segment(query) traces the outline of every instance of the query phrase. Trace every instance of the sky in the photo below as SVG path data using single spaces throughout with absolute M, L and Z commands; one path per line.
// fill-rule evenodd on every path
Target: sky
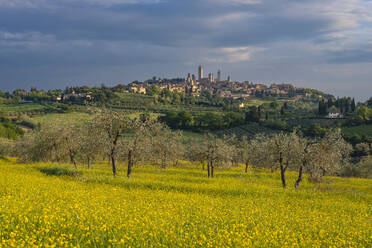
M 351 96 L 363 101 L 372 96 L 372 0 L 99 0 L 0 0 L 0 90 L 12 91 L 17 88 L 53 89 L 81 85 L 109 85 L 124 84 L 137 80 L 141 81 L 155 76 L 163 78 L 186 77 L 188 72 L 196 74 L 198 65 L 203 65 L 206 74 L 221 69 L 223 79 L 230 75 L 232 80 L 249 81 L 256 83 L 291 83 L 299 87 L 316 88 L 338 96 Z

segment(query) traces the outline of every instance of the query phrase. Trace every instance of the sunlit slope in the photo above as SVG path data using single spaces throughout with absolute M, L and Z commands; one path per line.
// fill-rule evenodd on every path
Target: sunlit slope
M 92 170 L 82 169 L 77 173 L 62 170 L 62 176 L 49 176 L 56 170 L 39 169 L 48 165 L 26 165 L 0 160 L 0 246 L 7 247 L 47 246 L 66 247 L 76 246 L 85 247 L 187 247 L 350 247 L 372 247 L 371 207 L 372 203 L 372 180 L 327 178 L 328 182 L 320 185 L 315 185 L 304 182 L 298 191 L 291 188 L 282 190 L 278 173 L 251 171 L 245 175 L 242 168 L 216 172 L 216 178 L 209 180 L 199 166 L 189 166 L 185 168 L 170 168 L 163 170 L 153 167 L 134 168 L 133 178 L 127 179 L 122 167 L 117 178 L 112 177 L 110 169 L 107 165 L 97 165 Z M 290 184 L 294 183 L 296 173 L 288 173 Z

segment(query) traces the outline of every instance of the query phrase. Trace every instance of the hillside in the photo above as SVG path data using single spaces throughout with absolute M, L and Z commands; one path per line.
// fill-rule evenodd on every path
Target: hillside
M 127 179 L 123 168 L 119 168 L 119 177 L 113 178 L 107 164 L 95 165 L 92 170 L 84 169 L 74 170 L 66 165 L 26 164 L 17 163 L 13 160 L 0 160 L 0 218 L 2 227 L 0 231 L 0 243 L 5 247 L 24 247 L 28 246 L 61 247 L 155 247 L 321 247 L 370 247 L 372 243 L 370 237 L 372 230 L 370 223 L 372 198 L 371 181 L 364 179 L 327 178 L 327 183 L 319 184 L 309 184 L 306 179 L 300 190 L 289 189 L 283 190 L 280 184 L 279 173 L 269 173 L 265 171 L 251 169 L 247 174 L 242 173 L 243 168 L 234 168 L 230 170 L 217 170 L 215 179 L 208 179 L 199 166 L 183 163 L 183 167 L 176 167 L 165 169 L 149 166 L 136 168 L 132 179 Z M 288 173 L 288 182 L 293 183 L 295 179 L 295 173 Z

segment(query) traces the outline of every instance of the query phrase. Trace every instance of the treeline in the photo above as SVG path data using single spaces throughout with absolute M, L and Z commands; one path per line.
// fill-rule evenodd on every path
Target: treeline
M 371 99 L 364 103 L 358 103 L 356 106 L 355 100 L 349 97 L 340 98 L 336 99 L 331 98 L 327 101 L 323 100 L 319 102 L 318 111 L 319 115 L 325 116 L 331 113 L 338 113 L 342 115 L 348 119 L 347 124 L 345 125 L 351 126 L 365 124 L 372 124 L 372 101 Z
M 319 106 L 318 109 L 319 115 L 326 115 L 331 112 L 335 113 L 338 112 L 342 114 L 352 113 L 355 111 L 356 107 L 355 98 L 345 97 L 343 98 L 339 98 L 335 99 L 331 98 L 327 101 L 323 100 L 319 102 Z
M 209 130 L 214 131 L 234 127 L 242 125 L 245 123 L 245 115 L 242 113 L 232 112 L 224 113 L 210 112 L 193 114 L 189 112 L 185 111 L 178 112 L 172 111 L 168 111 L 164 116 L 160 116 L 159 120 L 167 124 L 170 128 L 175 129 L 198 131 Z
M 206 168 L 208 177 L 214 177 L 216 168 L 236 166 L 243 163 L 247 172 L 250 166 L 268 168 L 273 171 L 280 170 L 283 188 L 287 186 L 286 175 L 287 170 L 295 170 L 299 173 L 295 185 L 296 189 L 302 180 L 304 173 L 308 173 L 310 181 L 320 181 L 325 175 L 341 175 L 346 168 L 352 168 L 354 172 L 356 167 L 349 164 L 350 155 L 353 147 L 344 141 L 339 130 L 328 131 L 323 138 L 315 139 L 305 138 L 297 132 L 268 135 L 259 135 L 250 140 L 245 137 L 226 136 L 222 139 L 207 133 L 202 142 L 182 139 L 182 133 L 173 131 L 160 122 L 152 120 L 144 116 L 132 120 L 120 112 L 108 111 L 99 111 L 92 118 L 79 126 L 58 126 L 51 124 L 42 126 L 25 135 L 22 139 L 17 140 L 13 150 L 14 155 L 27 162 L 45 161 L 56 162 L 69 162 L 77 168 L 78 164 L 86 164 L 89 168 L 93 161 L 109 160 L 113 175 L 118 175 L 118 163 L 125 163 L 127 167 L 127 177 L 131 176 L 133 167 L 140 163 L 155 164 L 163 168 L 179 164 L 178 160 L 185 160 L 199 162 Z M 371 172 L 361 171 L 361 176 Z
M 159 121 L 163 122 L 171 128 L 175 129 L 197 131 L 214 131 L 226 129 L 235 127 L 240 126 L 246 123 L 255 122 L 259 122 L 261 117 L 261 107 L 251 106 L 248 111 L 244 112 L 213 112 L 197 113 L 193 113 L 186 111 L 182 111 L 178 112 L 174 111 L 169 111 L 163 116 L 159 116 Z

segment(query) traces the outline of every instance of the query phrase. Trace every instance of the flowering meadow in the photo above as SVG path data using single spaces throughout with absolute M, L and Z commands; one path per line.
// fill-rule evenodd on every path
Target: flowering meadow
M 325 182 L 318 184 L 307 183 L 306 178 L 298 191 L 291 187 L 283 189 L 280 183 L 280 174 L 262 170 L 251 169 L 246 173 L 239 167 L 227 170 L 217 170 L 215 178 L 209 180 L 200 165 L 193 165 L 185 162 L 176 167 L 161 169 L 155 166 L 135 167 L 132 178 L 125 177 L 125 167 L 119 167 L 118 176 L 114 178 L 107 164 L 94 165 L 92 169 L 79 168 L 76 172 L 70 165 L 44 164 L 26 164 L 18 163 L 13 159 L 0 160 L 0 247 L 372 247 L 372 181 L 367 179 L 326 178 Z M 296 173 L 288 172 L 288 184 L 294 184 Z

